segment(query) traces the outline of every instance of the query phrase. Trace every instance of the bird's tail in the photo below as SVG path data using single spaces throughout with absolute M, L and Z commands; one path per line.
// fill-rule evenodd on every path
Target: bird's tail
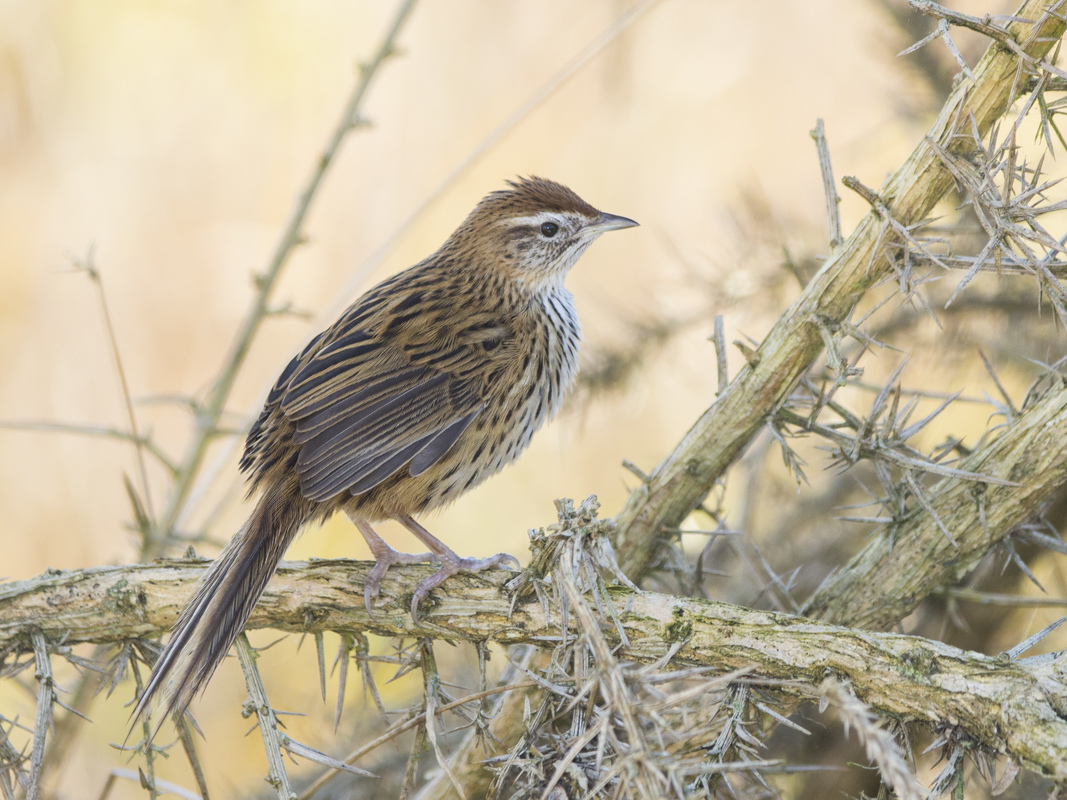
M 292 540 L 309 515 L 309 506 L 294 487 L 275 487 L 266 491 L 243 527 L 224 549 L 199 582 L 194 596 L 182 612 L 169 641 L 154 667 L 150 680 L 131 717 L 134 724 L 151 705 L 158 705 L 163 712 L 158 722 L 173 714 L 182 715 L 192 699 L 206 684 L 240 633 Z

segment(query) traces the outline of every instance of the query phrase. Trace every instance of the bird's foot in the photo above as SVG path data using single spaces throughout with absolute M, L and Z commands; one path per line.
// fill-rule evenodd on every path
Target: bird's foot
M 381 580 L 393 564 L 410 564 L 435 562 L 439 560 L 437 556 L 429 552 L 417 554 L 404 553 L 396 551 L 379 538 L 375 543 L 368 539 L 373 554 L 376 560 L 375 566 L 368 575 L 364 583 L 364 599 L 367 612 L 373 619 L 372 602 L 379 594 Z
M 427 598 L 430 593 L 452 576 L 462 573 L 476 573 L 489 569 L 505 566 L 510 566 L 518 570 L 520 566 L 518 560 L 509 554 L 502 553 L 482 559 L 462 557 L 445 547 L 443 552 L 437 553 L 436 557 L 441 563 L 440 569 L 432 575 L 420 581 L 415 590 L 411 605 L 411 612 L 414 623 L 419 624 L 418 607 L 421 601 Z

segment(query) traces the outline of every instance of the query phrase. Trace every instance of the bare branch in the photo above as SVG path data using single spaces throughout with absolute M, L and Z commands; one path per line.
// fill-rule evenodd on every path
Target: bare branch
M 810 133 L 816 144 L 827 209 L 827 216 L 830 248 L 832 252 L 842 241 L 842 235 L 839 208 L 840 199 L 836 191 L 828 145 L 825 133 L 824 121 L 820 118 L 815 128 Z
M 1067 779 L 1067 718 L 1067 656 L 1032 666 L 972 653 L 914 636 L 869 632 L 814 623 L 808 619 L 616 587 L 609 590 L 611 601 L 619 609 L 629 646 L 622 645 L 613 625 L 603 626 L 603 634 L 621 659 L 653 664 L 673 654 L 674 664 L 711 666 L 723 670 L 745 669 L 758 681 L 788 681 L 777 688 L 789 693 L 792 682 L 804 687 L 802 695 L 819 685 L 827 671 L 849 681 L 857 697 L 875 711 L 935 727 L 951 724 L 979 744 L 1059 780 Z M 4 620 L 35 619 L 43 638 L 54 641 L 66 634 L 68 643 L 118 641 L 168 629 L 205 566 L 174 561 L 156 565 L 59 573 L 8 586 L 0 606 Z M 292 632 L 373 632 L 384 635 L 423 637 L 427 630 L 414 625 L 407 611 L 413 586 L 427 571 L 419 565 L 394 567 L 383 580 L 381 597 L 373 622 L 362 605 L 362 581 L 372 565 L 344 560 L 284 565 L 252 615 L 250 628 L 269 627 Z M 434 593 L 435 606 L 424 610 L 425 620 L 447 638 L 554 646 L 563 636 L 558 609 L 546 610 L 536 599 L 518 605 L 510 615 L 511 601 L 502 588 L 514 573 L 494 570 L 477 576 L 457 576 Z M 1 647 L 29 641 L 28 626 L 6 623 L 0 635 Z
M 644 484 L 635 490 L 618 518 L 618 533 L 615 541 L 624 571 L 633 578 L 640 578 L 653 563 L 669 529 L 677 528 L 742 452 L 821 351 L 823 342 L 814 318 L 843 322 L 866 290 L 889 272 L 893 266 L 884 243 L 886 221 L 873 210 L 810 282 L 799 299 L 779 319 L 748 363 Z M 956 136 L 960 120 L 970 120 L 982 135 L 1003 115 L 1013 97 L 1014 78 L 1021 59 L 1013 52 L 1006 51 L 998 45 L 990 47 L 974 71 L 975 81 L 961 83 L 947 100 L 932 128 L 881 192 L 892 218 L 905 227 L 922 220 L 953 184 L 953 176 L 931 145 L 931 141 L 960 158 L 973 153 L 978 145 L 969 137 Z M 1063 19 L 1048 11 L 1042 0 L 1027 0 L 1015 16 L 1036 21 L 1032 25 L 1014 21 L 1007 30 L 1020 39 L 1028 58 L 1039 59 L 1049 52 L 1066 27 Z
M 38 682 L 38 691 L 32 753 L 30 761 L 29 784 L 26 795 L 28 800 L 36 800 L 41 794 L 40 779 L 47 735 L 52 726 L 55 697 L 55 688 L 47 642 L 44 635 L 39 631 L 34 631 L 29 636 L 36 663 L 35 676 Z
M 307 184 L 299 196 L 274 252 L 265 270 L 256 280 L 256 291 L 251 306 L 223 364 L 206 402 L 197 415 L 195 432 L 182 459 L 163 512 L 155 527 L 152 546 L 143 549 L 142 558 L 150 558 L 160 555 L 169 536 L 185 512 L 186 501 L 191 491 L 211 440 L 214 436 L 238 372 L 264 319 L 269 316 L 271 294 L 291 254 L 302 241 L 304 223 L 325 176 L 348 133 L 358 125 L 364 97 L 383 63 L 396 53 L 396 41 L 417 0 L 403 0 L 375 55 L 361 67 L 357 83 L 323 152 L 317 159 Z

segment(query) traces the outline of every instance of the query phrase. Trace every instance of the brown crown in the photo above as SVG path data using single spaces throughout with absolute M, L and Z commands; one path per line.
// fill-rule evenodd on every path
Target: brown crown
M 514 181 L 507 181 L 511 188 L 492 192 L 479 203 L 479 209 L 499 214 L 516 215 L 536 213 L 541 211 L 572 212 L 591 217 L 597 216 L 599 212 L 566 186 L 540 177 L 531 176 L 525 178 L 521 177 Z

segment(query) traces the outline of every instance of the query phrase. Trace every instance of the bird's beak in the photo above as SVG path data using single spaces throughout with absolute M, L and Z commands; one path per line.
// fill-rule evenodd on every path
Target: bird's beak
M 583 227 L 580 231 L 580 236 L 584 239 L 591 238 L 595 238 L 606 232 L 638 226 L 637 222 L 628 218 L 611 214 L 602 211 L 597 221 Z

